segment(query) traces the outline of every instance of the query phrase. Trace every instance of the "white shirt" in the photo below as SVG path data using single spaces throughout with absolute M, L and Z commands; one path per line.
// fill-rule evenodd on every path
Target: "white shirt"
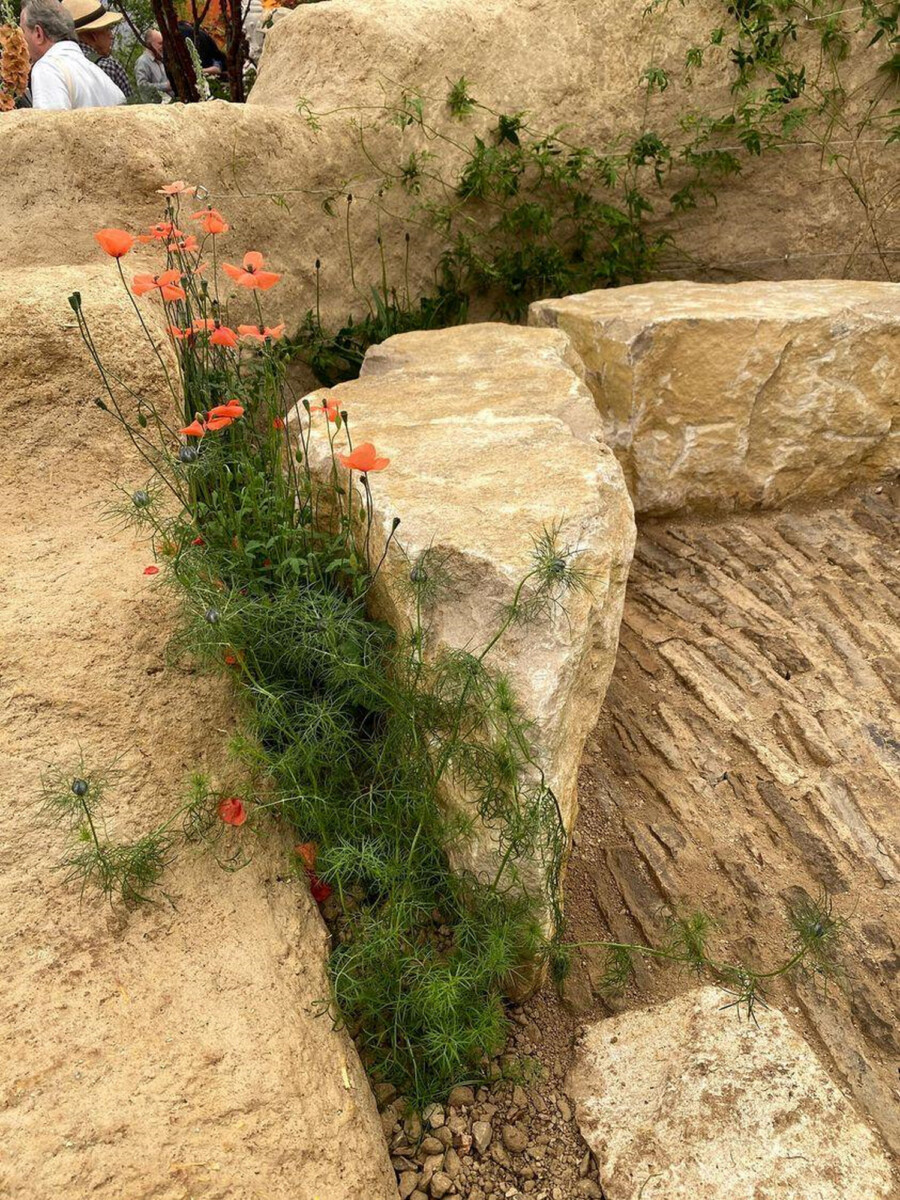
M 31 76 L 32 101 L 34 109 L 67 109 L 114 106 L 124 103 L 125 98 L 122 92 L 104 72 L 86 58 L 78 44 L 70 40 L 54 43 L 32 67 Z

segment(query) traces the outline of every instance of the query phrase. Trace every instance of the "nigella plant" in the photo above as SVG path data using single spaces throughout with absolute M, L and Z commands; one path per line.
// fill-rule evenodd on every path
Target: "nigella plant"
M 94 888 L 110 900 L 129 906 L 152 900 L 165 869 L 180 844 L 201 841 L 212 847 L 222 866 L 233 870 L 248 861 L 244 845 L 239 843 L 223 852 L 218 844 L 226 827 L 244 825 L 249 812 L 242 798 L 225 796 L 212 790 L 202 773 L 192 776 L 187 796 L 173 813 L 156 826 L 130 840 L 113 838 L 108 830 L 104 812 L 110 791 L 120 782 L 121 773 L 115 765 L 106 769 L 88 767 L 83 756 L 70 766 L 48 766 L 41 779 L 40 811 L 45 819 L 67 829 L 70 843 L 59 865 L 67 880 L 80 883 L 82 892 Z

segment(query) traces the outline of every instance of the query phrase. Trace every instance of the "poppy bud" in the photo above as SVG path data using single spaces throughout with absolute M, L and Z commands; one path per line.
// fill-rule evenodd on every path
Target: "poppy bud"
M 142 428 L 146 428 L 148 424 L 148 420 L 145 414 L 139 413 L 137 418 L 139 426 Z
M 220 614 L 218 610 L 214 608 L 209 608 L 204 615 L 207 622 L 214 625 L 220 621 Z
M 198 451 L 196 447 L 187 445 L 180 448 L 178 457 L 180 462 L 186 464 L 192 463 L 196 461 L 198 457 Z
M 148 507 L 152 499 L 146 490 L 138 490 L 133 493 L 132 498 L 135 507 L 140 509 Z
M 315 262 L 315 268 L 318 272 L 321 268 L 321 262 L 319 258 L 317 258 Z
M 102 411 L 109 412 L 108 407 L 106 403 L 100 398 L 95 398 L 94 402 Z
M 71 789 L 74 795 L 80 798 L 86 795 L 89 789 L 89 785 L 87 781 L 81 778 L 77 778 L 72 781 Z

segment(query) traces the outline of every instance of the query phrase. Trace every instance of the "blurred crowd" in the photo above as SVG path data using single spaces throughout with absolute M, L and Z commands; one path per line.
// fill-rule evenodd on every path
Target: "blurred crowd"
M 123 24 L 123 13 L 107 9 L 99 0 L 23 0 L 19 24 L 30 61 L 29 87 L 15 99 L 15 106 L 42 109 L 68 109 L 112 106 L 127 103 L 168 103 L 177 98 L 163 37 L 157 27 L 141 31 Z M 206 95 L 212 82 L 225 79 L 227 73 L 226 56 L 217 42 L 201 25 L 182 20 L 177 23 L 177 36 L 190 46 L 192 63 Z M 260 0 L 245 2 L 241 61 L 243 73 L 253 70 L 262 47 L 264 12 Z

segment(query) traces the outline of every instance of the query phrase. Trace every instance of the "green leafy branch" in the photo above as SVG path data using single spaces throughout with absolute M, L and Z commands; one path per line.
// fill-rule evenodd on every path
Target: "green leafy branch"
M 633 978 L 636 959 L 666 962 L 681 966 L 698 975 L 706 975 L 735 996 L 730 1005 L 752 1018 L 756 1006 L 766 1002 L 766 990 L 775 980 L 794 974 L 820 981 L 825 986 L 842 976 L 839 958 L 841 939 L 847 920 L 835 914 L 831 897 L 824 893 L 816 899 L 805 896 L 787 913 L 793 940 L 787 956 L 771 970 L 759 970 L 744 963 L 724 960 L 710 952 L 709 941 L 715 926 L 711 918 L 700 911 L 685 917 L 671 916 L 668 922 L 668 939 L 660 946 L 604 941 L 588 941 L 565 944 L 554 966 L 558 977 L 564 977 L 569 968 L 571 950 L 597 947 L 605 951 L 604 969 L 598 987 L 602 990 L 620 990 Z

